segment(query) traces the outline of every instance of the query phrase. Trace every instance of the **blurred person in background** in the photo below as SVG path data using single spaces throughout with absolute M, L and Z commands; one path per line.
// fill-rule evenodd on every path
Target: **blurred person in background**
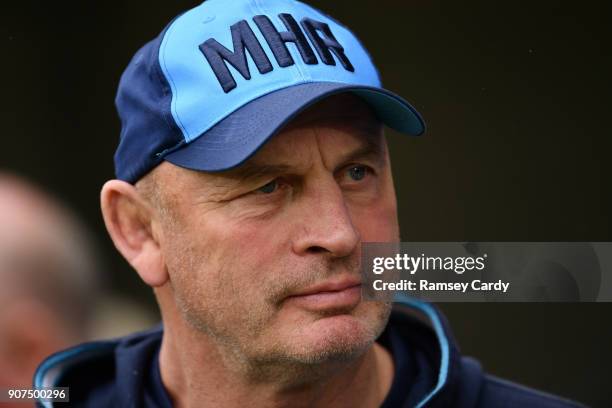
M 90 234 L 72 212 L 61 203 L 27 181 L 14 175 L 0 172 L 0 282 L 0 388 L 31 388 L 32 376 L 37 365 L 43 357 L 55 351 L 91 338 L 92 316 L 99 291 L 99 265 Z

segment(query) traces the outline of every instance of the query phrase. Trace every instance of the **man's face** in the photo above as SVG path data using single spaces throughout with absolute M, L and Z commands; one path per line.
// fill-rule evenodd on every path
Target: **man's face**
M 183 319 L 246 361 L 260 364 L 288 361 L 308 364 L 353 358 L 366 350 L 386 325 L 390 308 L 388 303 L 360 301 L 360 242 L 399 241 L 396 203 L 388 155 L 381 125 L 364 102 L 352 95 L 339 95 L 325 100 L 295 119 L 242 166 L 220 174 L 195 172 L 164 163 L 156 170 L 157 183 L 163 190 L 162 249 L 174 297 Z

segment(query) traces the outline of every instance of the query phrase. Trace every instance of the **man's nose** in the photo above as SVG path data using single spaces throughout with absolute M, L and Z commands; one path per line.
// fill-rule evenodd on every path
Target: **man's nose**
M 334 257 L 342 257 L 350 255 L 360 242 L 360 234 L 353 224 L 350 211 L 340 188 L 333 179 L 322 185 L 320 184 L 310 192 L 305 192 L 299 207 L 301 213 L 298 217 L 298 232 L 293 243 L 293 251 L 301 256 L 310 253 L 326 253 Z

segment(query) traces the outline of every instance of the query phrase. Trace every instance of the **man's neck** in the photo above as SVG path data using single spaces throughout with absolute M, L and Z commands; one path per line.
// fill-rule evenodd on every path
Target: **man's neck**
M 204 334 L 179 324 L 179 327 L 166 325 L 160 353 L 160 368 L 162 381 L 176 408 L 190 408 L 202 406 L 215 406 L 318 407 L 343 406 L 379 407 L 390 389 L 393 377 L 393 364 L 390 354 L 381 346 L 376 343 L 354 360 L 341 363 L 322 364 L 316 367 L 310 367 L 311 375 L 313 370 L 318 371 L 318 376 L 303 376 L 295 369 L 290 375 L 279 378 L 268 378 L 262 381 L 255 381 L 239 371 L 231 369 L 226 358 L 221 355 L 224 351 Z

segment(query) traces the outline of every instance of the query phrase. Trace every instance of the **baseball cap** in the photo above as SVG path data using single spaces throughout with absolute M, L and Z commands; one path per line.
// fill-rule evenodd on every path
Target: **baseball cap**
M 164 160 L 189 169 L 214 172 L 233 168 L 244 162 L 296 115 L 322 99 L 337 93 L 351 92 L 367 102 L 381 121 L 402 134 L 421 135 L 425 126 L 420 114 L 407 102 L 396 94 L 382 88 L 380 77 L 366 49 L 349 29 L 329 16 L 302 2 L 290 0 L 208 0 L 172 20 L 158 36 L 139 50 L 128 65 L 121 78 L 115 103 L 122 123 L 120 142 L 115 155 L 115 167 L 117 178 L 133 183 Z

